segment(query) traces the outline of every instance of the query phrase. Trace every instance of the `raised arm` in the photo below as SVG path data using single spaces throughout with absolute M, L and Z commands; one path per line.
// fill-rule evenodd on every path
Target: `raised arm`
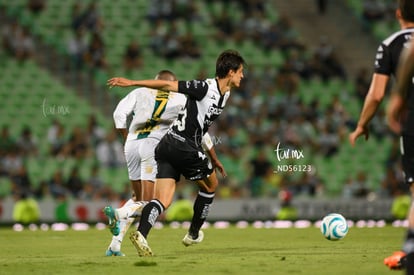
M 107 85 L 111 87 L 117 86 L 122 87 L 137 86 L 150 88 L 154 89 L 161 90 L 168 92 L 170 91 L 173 92 L 178 92 L 178 81 L 173 81 L 156 79 L 142 80 L 131 80 L 126 78 L 120 77 L 116 77 L 112 78 L 107 81 Z

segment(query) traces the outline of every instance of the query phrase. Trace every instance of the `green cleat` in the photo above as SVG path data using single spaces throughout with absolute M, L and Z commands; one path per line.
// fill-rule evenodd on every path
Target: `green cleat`
M 103 212 L 106 216 L 108 218 L 108 222 L 109 228 L 111 232 L 114 236 L 118 236 L 120 232 L 120 227 L 119 222 L 116 218 L 115 210 L 114 210 L 112 206 L 106 206 L 103 210 Z
M 106 256 L 125 256 L 125 254 L 120 251 L 114 251 L 110 248 L 109 247 L 107 251 L 106 249 Z

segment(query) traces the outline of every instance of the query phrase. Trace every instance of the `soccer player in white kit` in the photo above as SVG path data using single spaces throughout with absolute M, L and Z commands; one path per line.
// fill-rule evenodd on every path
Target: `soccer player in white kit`
M 106 252 L 106 256 L 125 256 L 121 251 L 121 244 L 125 234 L 145 204 L 154 197 L 154 184 L 157 171 L 157 166 L 154 157 L 154 151 L 156 146 L 167 131 L 172 123 L 177 117 L 180 110 L 185 106 L 186 100 L 186 96 L 178 93 L 170 93 L 159 90 L 144 88 L 139 88 L 132 91 L 119 102 L 113 114 L 115 126 L 125 141 L 124 151 L 127 163 L 128 173 L 134 193 L 133 198 L 129 199 L 118 211 L 124 211 L 128 217 L 117 221 L 113 221 L 109 218 L 111 231 L 114 236 Z M 155 79 L 168 80 L 173 81 L 177 79 L 171 71 L 163 70 L 158 73 Z M 207 134 L 203 140 L 204 144 L 208 150 L 213 150 L 211 139 Z M 109 217 L 112 215 L 113 208 L 104 207 L 104 213 Z M 214 150 L 209 154 L 215 161 L 221 165 L 216 157 Z M 127 120 L 130 115 L 134 116 L 127 131 Z

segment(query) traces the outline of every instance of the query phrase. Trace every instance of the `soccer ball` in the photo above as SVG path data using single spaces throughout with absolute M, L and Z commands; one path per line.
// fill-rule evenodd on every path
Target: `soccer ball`
M 324 217 L 321 223 L 320 228 L 320 229 L 322 233 L 326 239 L 334 241 L 339 240 L 345 237 L 349 230 L 348 225 L 346 220 L 341 214 L 335 213 L 331 213 Z

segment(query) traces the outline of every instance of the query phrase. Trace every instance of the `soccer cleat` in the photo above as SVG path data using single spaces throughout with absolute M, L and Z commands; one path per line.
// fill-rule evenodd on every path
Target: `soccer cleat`
M 108 222 L 109 228 L 111 232 L 114 236 L 118 236 L 120 232 L 120 227 L 119 222 L 116 218 L 115 210 L 111 207 L 113 206 L 106 206 L 103 210 L 103 212 L 106 216 L 108 218 Z
M 153 253 L 147 242 L 147 241 L 139 231 L 134 231 L 136 232 L 131 232 L 130 237 L 131 242 L 132 242 L 136 249 L 138 254 L 140 257 L 147 256 L 153 256 Z
M 109 247 L 107 251 L 106 249 L 106 256 L 125 256 L 125 254 L 120 251 L 114 251 Z
M 203 241 L 204 235 L 203 231 L 200 230 L 199 233 L 199 235 L 197 239 L 193 239 L 191 235 L 188 233 L 185 235 L 182 241 L 182 242 L 185 246 L 189 246 L 195 244 L 197 244 Z
M 395 270 L 399 270 L 405 268 L 406 262 L 406 254 L 402 251 L 396 251 L 390 256 L 384 259 L 384 264 L 390 268 L 391 269 Z

